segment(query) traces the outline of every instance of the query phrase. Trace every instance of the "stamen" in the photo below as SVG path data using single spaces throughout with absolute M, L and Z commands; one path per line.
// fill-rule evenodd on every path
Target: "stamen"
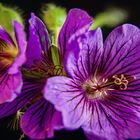
M 32 70 L 32 73 L 36 73 L 41 74 L 42 77 L 47 77 L 47 78 L 51 76 L 62 75 L 63 75 L 64 71 L 63 73 L 63 66 L 57 65 L 55 65 L 50 62 L 49 63 L 47 62 L 43 59 L 44 60 L 39 61 L 41 62 L 36 63 L 35 62 L 30 70 L 30 73 Z
M 22 140 L 24 138 L 24 134 L 22 134 L 19 139 L 20 140 Z
M 63 66 L 57 65 L 54 67 L 54 75 L 64 75 L 63 68 Z
M 120 86 L 121 91 L 122 90 L 126 90 L 129 82 L 128 81 L 126 77 L 122 74 L 120 76 L 116 75 L 112 76 L 113 80 L 114 78 L 114 83 L 119 86 Z
M 92 100 L 98 98 L 106 98 L 108 95 L 107 91 L 111 90 L 115 90 L 116 88 L 116 86 L 120 88 L 120 90 L 126 90 L 128 86 L 129 81 L 133 80 L 134 78 L 133 76 L 121 74 L 119 75 L 113 75 L 111 80 L 109 80 L 106 78 L 101 79 L 98 77 L 94 76 L 90 76 L 90 79 L 85 81 L 84 84 L 81 85 L 84 90 L 86 95 L 89 100 Z
M 19 109 L 16 114 L 9 124 L 8 123 L 8 127 L 9 127 L 14 130 L 18 130 L 19 126 L 19 121 L 22 115 L 23 115 L 23 111 L 22 113 Z

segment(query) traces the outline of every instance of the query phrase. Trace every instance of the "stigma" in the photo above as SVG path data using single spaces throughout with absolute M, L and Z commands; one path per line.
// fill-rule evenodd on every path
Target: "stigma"
M 129 82 L 127 78 L 122 74 L 119 76 L 120 75 L 115 75 L 111 77 L 114 79 L 114 84 L 118 85 L 120 88 L 120 90 L 126 90 Z

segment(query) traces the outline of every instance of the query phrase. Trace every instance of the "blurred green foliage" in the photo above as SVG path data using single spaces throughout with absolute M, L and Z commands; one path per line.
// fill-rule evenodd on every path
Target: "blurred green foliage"
M 16 8 L 12 8 L 7 6 L 5 6 L 0 3 L 0 25 L 4 27 L 12 37 L 14 35 L 13 24 L 12 26 L 12 21 L 15 20 L 20 21 L 18 22 L 23 23 L 23 20 L 20 13 L 20 10 Z
M 104 26 L 111 27 L 111 28 L 116 26 L 125 21 L 126 19 L 127 21 L 128 16 L 128 12 L 126 10 L 118 8 L 112 7 L 110 8 L 109 8 L 106 10 L 96 15 L 94 19 L 94 23 L 92 24 L 91 29 L 96 29 L 98 27 L 102 27 Z

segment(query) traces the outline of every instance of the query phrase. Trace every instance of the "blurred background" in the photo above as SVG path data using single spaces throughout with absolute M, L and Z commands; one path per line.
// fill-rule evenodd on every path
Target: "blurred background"
M 80 8 L 87 11 L 90 15 L 96 19 L 97 19 L 97 23 L 95 20 L 97 26 L 101 26 L 104 34 L 104 37 L 108 36 L 107 35 L 114 27 L 124 23 L 130 23 L 140 27 L 140 1 L 138 0 L 0 0 L 0 4 L 1 3 L 7 6 L 14 7 L 20 11 L 22 16 L 23 17 L 27 32 L 28 32 L 28 20 L 30 16 L 31 11 L 32 12 L 36 13 L 36 15 L 41 16 L 42 10 L 43 9 L 45 8 L 45 4 L 49 3 L 53 3 L 59 6 L 65 7 L 67 11 L 72 8 Z M 21 134 L 20 130 L 16 131 L 10 129 L 7 125 L 8 124 L 11 117 L 7 117 L 7 118 L 0 120 L 0 140 L 19 140 Z M 66 131 L 62 131 L 58 132 L 55 133 L 55 138 L 49 140 L 68 140 L 66 139 L 73 140 L 86 140 L 86 138 L 83 133 L 81 129 L 78 129 L 80 130 L 70 132 Z M 109 10 L 109 14 L 115 12 L 114 15 L 109 18 L 108 13 Z M 21 140 L 30 140 L 26 137 Z M 116 12 L 117 10 L 117 14 L 115 14 Z M 2 18 L 2 14 L 1 16 L 0 18 Z

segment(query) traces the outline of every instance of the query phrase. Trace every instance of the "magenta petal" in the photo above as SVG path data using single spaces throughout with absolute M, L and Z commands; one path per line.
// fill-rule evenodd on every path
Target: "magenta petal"
M 78 9 L 75 8 L 75 9 L 70 10 L 68 14 L 65 22 L 60 32 L 59 37 L 59 44 L 61 57 L 63 58 L 66 50 L 67 49 L 67 45 L 68 41 L 70 38 L 71 36 L 72 38 L 81 34 L 88 30 L 88 29 L 92 22 L 92 19 L 85 11 Z
M 26 85 L 24 88 L 24 85 L 20 95 L 11 102 L 7 102 L 0 105 L 0 119 L 13 114 L 15 113 L 20 109 L 30 102 L 34 97 L 38 96 L 38 93 L 36 93 L 40 91 L 40 90 L 38 91 L 38 89 L 34 89 L 33 91 L 32 86 L 27 90 Z
M 118 27 L 111 32 L 107 38 L 104 44 L 104 51 L 102 57 L 101 65 L 100 70 L 101 70 L 101 74 L 104 78 L 106 77 L 110 78 L 108 77 L 118 74 L 122 74 L 126 73 L 129 75 L 135 75 L 139 74 L 140 68 L 140 56 L 138 52 L 140 52 L 140 38 L 139 40 L 140 34 L 140 29 L 135 26 L 129 24 L 125 24 L 123 25 Z
M 12 101 L 20 94 L 23 82 L 22 80 L 22 76 L 20 70 L 20 68 L 25 61 L 25 49 L 26 47 L 25 34 L 23 30 L 23 26 L 18 23 L 19 22 L 14 22 L 14 28 L 16 36 L 17 42 L 18 48 L 19 46 L 18 55 L 17 54 L 16 58 L 11 58 L 14 60 L 10 60 L 8 61 L 12 61 L 8 63 L 6 60 L 7 64 L 2 62 L 2 67 L 0 71 L 0 104 L 1 104 L 5 102 L 10 102 Z M 5 47 L 15 47 L 15 46 L 11 40 L 12 40 L 9 35 L 8 35 L 4 29 L 0 28 L 1 30 L 0 32 L 4 34 L 2 35 L 0 35 L 5 44 L 8 46 Z M 1 58 L 3 61 L 3 55 L 7 55 L 9 55 L 4 52 L 5 50 L 1 52 L 2 58 Z M 4 56 L 4 59 L 7 59 L 6 56 Z M 11 44 L 9 45 L 6 44 L 6 43 Z M 3 47 L 3 45 L 0 46 Z
M 12 39 L 5 29 L 1 26 L 0 27 L 0 39 L 4 40 L 6 42 L 12 46 L 13 47 L 15 47 L 15 45 Z
M 19 71 L 18 73 L 11 75 L 5 73 L 4 75 L 0 75 L 0 104 L 4 103 L 5 102 L 10 102 L 12 101 L 20 94 L 21 90 L 23 84 L 21 74 Z
M 32 13 L 31 16 L 30 20 L 29 21 L 30 26 L 29 27 L 29 36 L 27 48 L 27 59 L 28 61 L 26 62 L 26 66 L 29 67 L 35 62 L 41 61 L 40 60 L 42 56 L 43 55 L 48 57 L 49 55 L 50 42 L 48 32 L 45 25 L 44 24 L 41 20 Z
M 8 71 L 9 74 L 13 74 L 18 72 L 20 67 L 23 65 L 26 59 L 25 53 L 26 49 L 26 44 L 27 44 L 26 40 L 26 36 L 24 31 L 24 27 L 19 23 L 16 21 L 14 21 L 14 29 L 17 42 L 18 48 L 18 54 L 13 63 L 10 67 Z
M 61 129 L 62 127 L 61 113 L 55 110 L 52 104 L 51 104 L 47 101 L 42 98 L 29 107 L 25 113 L 21 118 L 21 120 L 20 124 L 22 131 L 23 129 L 24 134 L 28 136 L 32 139 L 44 139 L 49 137 L 53 137 L 54 133 L 54 129 Z
M 68 74 L 74 78 L 75 79 L 80 80 L 84 80 L 84 81 L 89 78 L 89 76 L 93 75 L 98 67 L 100 63 L 101 56 L 103 49 L 103 42 L 102 33 L 100 29 L 96 29 L 98 30 L 90 31 L 82 35 L 81 36 L 70 43 L 69 44 L 69 48 L 67 54 L 65 58 L 66 59 L 65 64 L 65 68 Z
M 85 99 L 82 93 L 84 92 L 79 89 L 74 85 L 74 81 L 72 79 L 62 76 L 56 76 L 58 77 L 53 77 L 48 79 L 46 83 L 46 85 L 44 89 L 44 97 L 48 100 L 53 103 L 56 109 L 62 112 L 63 118 L 64 126 L 69 129 L 76 129 L 80 127 L 82 123 L 86 121 L 90 117 L 88 113 L 87 115 L 87 108 L 86 104 Z

